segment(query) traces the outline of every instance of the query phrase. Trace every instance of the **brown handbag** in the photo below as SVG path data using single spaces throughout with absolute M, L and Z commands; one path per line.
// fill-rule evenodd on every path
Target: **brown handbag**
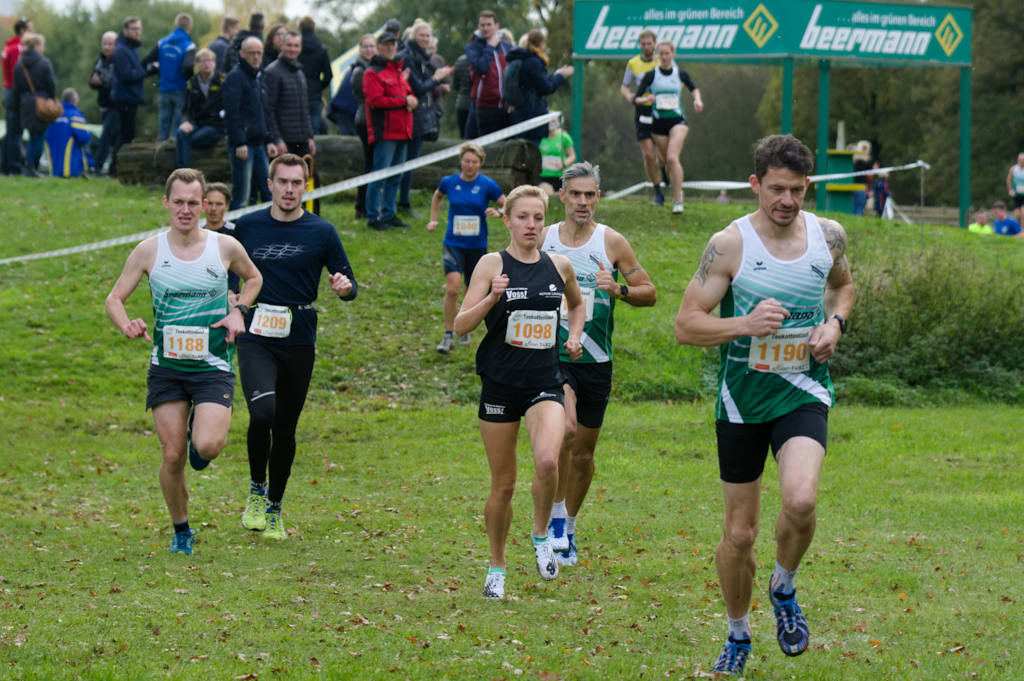
M 30 90 L 35 96 L 35 115 L 39 120 L 47 125 L 57 120 L 64 112 L 62 102 L 56 99 L 35 95 L 35 88 L 29 72 L 22 62 L 22 68 L 28 83 Z

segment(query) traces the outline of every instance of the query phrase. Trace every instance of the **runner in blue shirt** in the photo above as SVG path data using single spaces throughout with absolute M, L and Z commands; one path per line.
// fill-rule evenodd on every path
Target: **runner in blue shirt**
M 457 300 L 460 286 L 460 275 L 468 288 L 474 268 L 481 257 L 486 253 L 488 240 L 487 217 L 498 217 L 501 212 L 489 206 L 492 201 L 503 207 L 506 198 L 498 183 L 479 172 L 485 158 L 484 150 L 476 144 L 466 142 L 460 149 L 461 173 L 444 177 L 432 198 L 430 220 L 425 227 L 432 232 L 437 226 L 442 200 L 445 195 L 450 200 L 447 229 L 443 242 L 443 262 L 445 273 L 444 317 L 445 333 L 436 351 L 445 355 L 454 347 L 454 322 L 458 306 Z M 459 338 L 460 345 L 468 345 L 471 340 L 468 332 Z
M 994 219 L 992 224 L 994 234 L 1015 237 L 1022 237 L 1022 228 L 1020 223 L 1012 217 L 1008 215 L 1007 208 L 1004 202 L 998 201 L 993 204 L 992 210 Z

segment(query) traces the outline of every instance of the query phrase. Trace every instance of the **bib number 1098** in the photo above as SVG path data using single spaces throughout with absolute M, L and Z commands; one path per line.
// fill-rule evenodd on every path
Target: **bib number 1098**
M 771 336 L 756 337 L 752 339 L 748 363 L 749 368 L 757 371 L 773 373 L 794 373 L 805 372 L 810 369 L 810 357 L 807 343 L 814 326 L 783 330 Z
M 505 341 L 509 345 L 531 349 L 547 349 L 554 346 L 557 338 L 557 328 L 558 312 L 553 310 L 547 311 L 518 310 L 511 313 L 508 320 Z

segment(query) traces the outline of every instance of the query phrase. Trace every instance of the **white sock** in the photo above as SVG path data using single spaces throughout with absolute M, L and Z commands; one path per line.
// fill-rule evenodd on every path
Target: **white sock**
M 565 500 L 558 502 L 554 502 L 552 506 L 551 517 L 553 519 L 565 519 L 567 514 L 566 511 Z
M 739 618 L 728 617 L 728 635 L 735 641 L 751 640 L 751 631 L 749 623 L 749 613 Z
M 770 580 L 770 588 L 775 592 L 783 594 L 787 594 L 792 593 L 795 589 L 795 578 L 796 570 L 790 571 L 786 569 L 776 562 L 775 569 Z
M 566 516 L 566 534 L 568 535 L 572 534 L 573 535 L 575 534 L 576 524 L 576 516 Z

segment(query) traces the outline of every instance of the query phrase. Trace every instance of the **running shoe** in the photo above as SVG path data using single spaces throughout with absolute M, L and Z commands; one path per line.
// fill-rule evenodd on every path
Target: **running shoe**
M 463 346 L 467 346 L 471 344 L 471 333 L 467 333 L 459 336 L 459 344 Z
M 247 504 L 242 519 L 242 525 L 245 529 L 255 531 L 263 531 L 267 528 L 266 505 L 266 501 L 265 496 L 251 490 L 248 497 Z
M 775 612 L 777 627 L 777 637 L 780 648 L 788 656 L 796 656 L 801 654 L 807 649 L 809 642 L 809 629 L 805 618 L 797 602 L 795 589 L 789 595 L 769 589 L 769 596 Z
M 578 560 L 577 551 L 574 539 L 574 534 L 566 534 L 569 543 L 569 547 L 567 550 L 555 552 L 556 563 L 560 566 L 574 566 L 578 564 Z
M 263 532 L 263 536 L 270 539 L 283 540 L 287 538 L 287 534 L 284 527 L 281 511 L 280 509 L 272 510 L 268 509 L 265 514 L 266 522 L 266 526 Z
M 181 532 L 176 532 L 173 537 L 169 548 L 169 552 L 176 553 L 182 553 L 186 555 L 191 555 L 193 551 L 195 530 L 192 528 Z
M 545 580 L 552 580 L 557 578 L 558 574 L 558 567 L 550 541 L 544 540 L 533 544 L 538 572 L 541 578 Z
M 672 213 L 676 214 L 680 214 L 684 212 L 684 205 L 683 201 L 677 201 L 673 203 Z
M 569 546 L 569 540 L 565 532 L 566 526 L 566 518 L 555 518 L 553 517 L 549 519 L 548 534 L 548 539 L 553 551 L 559 552 L 568 550 Z
M 501 599 L 504 597 L 505 571 L 489 571 L 486 578 L 484 587 L 482 592 L 482 596 L 487 599 Z
M 742 676 L 745 664 L 751 651 L 751 639 L 735 640 L 730 636 L 726 641 L 723 651 L 711 671 L 712 677 L 717 679 L 729 676 Z
M 454 335 L 446 332 L 436 349 L 438 353 L 447 354 L 453 349 L 454 343 Z
M 660 188 L 661 187 L 655 187 L 655 196 L 651 203 L 652 205 L 657 206 L 663 206 L 665 202 L 664 194 Z

